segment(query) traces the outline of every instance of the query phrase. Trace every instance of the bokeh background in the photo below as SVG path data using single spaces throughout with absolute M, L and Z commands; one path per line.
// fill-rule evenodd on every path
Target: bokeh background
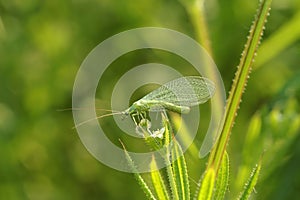
M 12 200 L 27 199 L 33 200 L 38 199 L 105 199 L 109 200 L 126 199 L 146 199 L 132 175 L 114 170 L 100 163 L 87 152 L 73 127 L 72 115 L 70 111 L 58 111 L 59 109 L 71 107 L 72 88 L 76 73 L 85 57 L 94 47 L 107 38 L 122 31 L 138 27 L 155 26 L 175 29 L 196 39 L 195 31 L 188 14 L 181 1 L 167 0 L 163 1 L 153 0 L 149 1 L 71 0 L 63 1 L 55 0 L 49 1 L 27 0 L 0 0 L 0 199 Z M 300 2 L 296 0 L 274 0 L 261 49 L 259 53 L 245 93 L 228 148 L 231 164 L 231 175 L 228 199 L 236 197 L 243 184 L 243 178 L 248 176 L 252 168 L 264 151 L 262 174 L 254 196 L 258 199 L 297 199 L 300 195 L 300 142 L 299 138 L 300 60 Z M 220 70 L 227 92 L 229 90 L 247 35 L 259 1 L 221 0 L 206 1 L 205 7 L 214 60 Z M 136 65 L 151 61 L 160 61 L 151 54 L 137 52 L 116 62 L 129 68 Z M 206 159 L 198 162 L 189 162 L 191 178 L 197 180 L 201 175 Z M 123 71 L 107 71 L 108 80 L 117 80 Z M 167 56 L 168 64 L 185 64 Z

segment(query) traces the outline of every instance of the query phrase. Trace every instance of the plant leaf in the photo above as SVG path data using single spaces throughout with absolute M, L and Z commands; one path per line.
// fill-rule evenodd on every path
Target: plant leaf
M 166 164 L 166 170 L 170 187 L 172 195 L 172 199 L 176 200 L 180 200 L 179 199 L 178 189 L 176 183 L 175 178 L 170 160 L 171 152 L 170 153 L 170 148 L 167 148 L 166 153 L 166 155 L 164 155 L 164 160 Z M 165 139 L 164 143 L 166 146 L 169 145 L 172 137 L 172 129 L 169 121 L 165 115 L 166 114 L 162 114 L 162 121 L 165 128 L 165 135 L 164 139 Z
M 189 200 L 190 198 L 190 193 L 188 177 L 186 162 L 181 148 L 178 142 L 177 142 L 174 137 L 173 142 L 173 146 L 171 156 L 172 154 L 172 160 L 176 160 L 172 163 L 173 172 L 175 179 L 176 184 L 178 189 L 179 199 L 182 200 Z
M 258 177 L 260 172 L 261 166 L 261 161 L 259 164 L 255 166 L 255 167 L 251 173 L 250 177 L 245 185 L 243 192 L 242 192 L 238 198 L 238 200 L 245 200 L 249 199 L 250 196 L 258 180 Z
M 150 164 L 151 173 L 152 183 L 156 192 L 158 199 L 163 200 L 168 200 L 169 198 L 169 196 L 167 191 L 166 186 L 162 177 L 159 171 L 158 169 L 157 171 L 157 165 L 154 157 L 152 157 L 152 160 Z
M 126 149 L 124 144 L 123 144 L 121 140 L 120 141 L 120 142 L 123 147 L 126 158 L 128 163 L 130 167 L 134 173 L 134 175 L 137 181 L 141 188 L 144 192 L 146 195 L 148 199 L 152 200 L 156 200 L 156 199 L 149 187 L 142 177 L 137 171 L 137 169 L 132 159 L 128 153 Z
M 215 172 L 213 168 L 209 168 L 207 172 L 205 174 L 200 187 L 199 190 L 197 199 L 200 200 L 208 200 L 212 199 L 213 189 L 214 189 L 215 177 Z
M 224 199 L 226 191 L 227 191 L 229 178 L 229 157 L 226 151 L 223 157 L 219 171 L 217 176 L 215 190 L 213 198 L 215 200 L 220 200 Z

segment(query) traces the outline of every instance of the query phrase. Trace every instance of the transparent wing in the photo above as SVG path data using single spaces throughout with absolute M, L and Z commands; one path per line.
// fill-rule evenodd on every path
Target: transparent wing
M 198 76 L 189 76 L 185 77 L 182 77 L 171 81 L 165 84 L 143 97 L 142 100 L 154 100 L 171 103 L 180 106 L 188 106 L 188 107 L 204 103 L 213 96 L 215 90 L 215 86 L 213 82 L 206 78 Z

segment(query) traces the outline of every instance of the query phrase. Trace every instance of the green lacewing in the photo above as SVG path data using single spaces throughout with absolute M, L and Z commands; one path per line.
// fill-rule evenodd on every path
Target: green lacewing
M 190 107 L 205 103 L 207 101 L 212 97 L 215 91 L 215 87 L 214 83 L 210 80 L 204 77 L 196 76 L 185 76 L 171 81 L 164 84 L 133 103 L 129 108 L 121 112 L 115 111 L 111 113 L 99 116 L 100 117 L 95 118 L 98 119 L 109 116 L 121 114 L 125 116 L 131 116 L 137 126 L 138 124 L 136 117 L 140 120 L 145 118 L 147 112 L 152 111 L 157 112 L 166 110 L 175 112 L 180 114 L 184 114 L 190 112 Z M 90 119 L 90 120 L 85 121 L 78 124 L 75 126 L 77 127 L 87 122 L 95 119 Z

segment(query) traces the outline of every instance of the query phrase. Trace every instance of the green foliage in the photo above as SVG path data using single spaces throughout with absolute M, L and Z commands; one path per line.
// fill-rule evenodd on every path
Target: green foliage
M 267 62 L 272 59 L 279 54 L 285 49 L 296 41 L 300 38 L 300 26 L 299 28 L 300 20 L 300 12 L 298 11 L 290 20 L 277 31 L 269 38 L 263 43 L 259 50 L 258 55 L 259 55 L 256 61 L 255 68 L 253 69 L 256 69 L 260 67 Z
M 300 131 L 300 119 L 299 110 L 300 112 L 299 97 L 295 94 L 299 94 L 299 82 L 298 75 L 297 75 L 285 85 L 282 90 L 278 92 L 277 97 L 270 103 L 261 109 L 261 111 L 254 114 L 250 122 L 246 136 L 243 152 L 243 159 L 241 164 L 238 169 L 238 173 L 236 179 L 241 181 L 236 182 L 234 190 L 238 190 L 242 185 L 245 180 L 245 176 L 252 170 L 248 167 L 254 164 L 262 153 L 264 152 L 263 161 L 264 165 L 269 167 L 264 168 L 259 186 L 260 189 L 274 178 L 274 173 L 280 169 L 282 165 L 290 159 L 288 155 L 291 147 L 297 144 L 294 142 L 298 140 Z M 271 196 L 268 198 L 275 198 L 267 188 L 263 191 L 259 191 L 258 195 L 262 198 L 267 199 L 266 196 Z M 260 195 L 260 193 L 264 193 L 264 195 Z M 279 159 L 282 162 L 278 162 Z
M 206 117 L 201 117 L 200 132 L 192 145 L 184 155 L 189 177 L 182 179 L 176 179 L 172 163 L 165 169 L 156 172 L 149 177 L 145 174 L 135 174 L 138 184 L 131 175 L 119 172 L 99 163 L 83 146 L 74 130 L 71 113 L 65 112 L 56 112 L 57 109 L 67 108 L 71 106 L 72 87 L 77 70 L 89 51 L 109 36 L 128 29 L 144 26 L 153 26 L 166 27 L 180 31 L 200 41 L 217 63 L 227 89 L 228 89 L 248 30 L 257 2 L 249 0 L 207 1 L 198 0 L 164 1 L 82 1 L 78 0 L 70 1 L 16 1 L 0 1 L 0 154 L 0 199 L 75 199 L 105 199 L 109 200 L 126 199 L 145 199 L 145 190 L 149 198 L 166 199 L 179 199 L 182 180 L 190 180 L 189 186 L 190 194 L 195 194 L 197 185 L 193 183 L 204 173 L 207 159 L 198 160 L 199 143 L 202 141 L 201 134 L 205 129 Z M 263 41 L 259 49 L 256 61 L 253 65 L 254 70 L 243 98 L 243 103 L 231 135 L 229 145 L 224 145 L 230 156 L 231 170 L 230 192 L 226 193 L 225 199 L 235 199 L 247 181 L 253 167 L 264 153 L 262 160 L 263 166 L 256 188 L 257 194 L 250 196 L 254 199 L 297 199 L 300 195 L 299 187 L 300 183 L 299 166 L 300 159 L 299 138 L 300 128 L 299 67 L 299 14 L 300 2 L 295 0 L 274 1 Z M 194 72 L 186 67 L 187 63 L 175 56 L 157 52 L 147 51 L 146 53 L 134 52 L 124 56 L 111 65 L 114 70 L 107 70 L 103 93 L 99 94 L 100 101 L 99 108 L 109 108 L 110 88 L 120 76 L 131 67 L 148 62 L 161 62 L 170 65 L 185 75 L 190 75 Z M 119 145 L 118 138 L 122 139 L 128 149 L 134 148 L 144 150 L 145 146 L 159 149 L 163 144 L 172 142 L 171 132 L 163 141 L 150 139 L 144 144 L 124 137 L 109 119 L 104 119 L 100 122 L 112 133 L 108 136 Z M 216 174 L 212 198 L 217 198 L 224 190 L 226 177 L 223 173 L 224 155 L 220 160 L 220 167 Z M 170 124 L 176 129 L 176 121 L 171 115 Z M 204 108 L 200 116 L 210 116 Z M 187 173 L 181 166 L 182 175 Z M 149 180 L 153 180 L 154 185 L 148 184 Z M 219 180 L 224 180 L 224 184 L 219 185 Z M 159 189 L 157 185 L 166 186 Z M 188 126 L 184 130 L 188 134 Z M 144 190 L 139 190 L 140 184 Z
M 172 155 L 172 160 L 176 160 L 172 162 L 173 171 L 173 175 L 175 179 L 179 194 L 179 199 L 190 199 L 190 193 L 188 176 L 186 163 L 183 154 L 182 150 L 179 144 L 174 140 L 174 147 L 172 148 L 171 157 Z
M 169 148 L 168 149 L 165 156 L 165 162 L 167 166 L 166 169 L 169 183 L 172 196 L 172 199 L 176 199 L 175 200 L 179 199 L 179 194 L 178 187 L 179 183 L 176 182 L 176 177 L 174 177 L 174 173 L 173 169 L 172 164 L 169 158 L 172 153 Z M 163 124 L 166 129 L 165 130 L 165 137 L 164 135 L 166 145 L 170 145 L 171 144 L 173 135 L 171 130 L 172 130 L 168 119 L 167 118 L 163 118 Z M 177 180 L 178 182 L 178 179 Z
M 203 180 L 201 182 L 201 186 L 200 186 L 197 199 L 200 200 L 209 200 L 211 199 L 213 195 L 213 191 L 214 187 L 215 179 L 216 174 L 213 168 L 209 168 L 211 169 L 208 169 L 204 176 Z
M 188 178 L 186 162 L 181 148 L 173 136 L 173 132 L 169 121 L 166 116 L 162 113 L 162 120 L 164 127 L 164 136 L 163 140 L 165 145 L 169 145 L 171 147 L 166 150 L 165 154 L 161 154 L 161 156 L 166 164 L 167 164 L 166 171 L 168 178 L 168 184 L 166 184 L 161 174 L 157 169 L 155 158 L 153 157 L 151 164 L 151 168 L 152 172 L 150 173 L 152 178 L 152 184 L 154 188 L 159 199 L 169 199 L 169 193 L 173 194 L 172 195 L 172 199 L 190 199 L 190 194 Z M 157 148 L 157 138 L 153 137 L 153 135 L 148 134 L 149 128 L 146 124 L 146 126 L 141 126 L 140 127 L 146 135 L 145 136 L 145 140 L 147 144 L 151 146 L 155 149 Z M 137 179 L 143 190 L 144 190 L 148 197 L 153 198 L 151 191 L 148 191 L 148 188 L 141 177 L 141 175 L 136 173 Z M 126 153 L 130 167 L 136 171 L 132 160 Z M 168 187 L 171 190 L 166 191 Z M 145 123 L 142 121 L 143 125 Z
M 264 1 L 261 1 L 256 17 L 250 29 L 248 39 L 241 57 L 239 66 L 234 78 L 231 90 L 227 101 L 224 119 L 224 124 L 223 129 L 221 129 L 220 139 L 215 147 L 212 151 L 209 161 L 208 168 L 215 167 L 217 172 L 218 169 L 228 143 L 230 136 L 232 127 L 233 127 L 239 106 L 242 99 L 242 94 L 244 93 L 247 82 L 251 68 L 255 58 L 257 50 L 259 44 L 265 28 L 266 19 L 269 14 L 271 4 L 272 0 L 268 0 Z
M 172 194 L 177 193 L 179 199 L 186 199 L 186 200 L 190 199 L 190 192 L 188 176 L 186 163 L 182 150 L 180 146 L 173 136 L 172 131 L 172 127 L 171 129 L 170 122 L 165 118 L 163 118 L 165 126 L 166 133 L 166 137 L 170 139 L 165 141 L 171 141 L 170 146 L 171 144 L 171 150 L 170 154 L 172 160 L 166 162 L 173 163 L 166 168 L 173 169 L 168 172 L 169 180 L 173 181 L 174 182 L 170 184 L 174 187 L 173 188 Z M 166 159 L 170 159 L 170 157 L 166 157 Z M 174 196 L 177 198 L 177 195 Z
M 142 177 L 138 172 L 134 163 L 134 161 L 133 161 L 125 148 L 124 144 L 120 141 L 122 145 L 124 150 L 125 156 L 130 167 L 133 172 L 136 179 L 141 188 L 144 192 L 146 195 L 148 199 L 152 200 L 156 200 L 156 199 L 153 194 L 149 188 L 149 187 Z
M 258 164 L 253 170 L 250 176 L 248 181 L 247 182 L 244 187 L 244 189 L 240 196 L 239 195 L 238 200 L 245 200 L 249 199 L 250 196 L 258 180 L 259 173 L 261 168 L 261 164 Z
M 221 133 L 221 136 L 217 144 L 214 148 L 210 156 L 206 172 L 205 173 L 196 192 L 196 199 L 212 199 L 213 196 L 216 199 L 223 199 L 225 195 L 228 186 L 229 172 L 229 159 L 225 149 L 229 140 L 230 133 L 235 120 L 236 115 L 249 75 L 257 50 L 259 44 L 265 28 L 265 23 L 270 10 L 271 0 L 261 1 L 256 18 L 250 30 L 250 34 L 241 58 L 230 93 L 228 100 L 224 119 L 225 123 Z M 186 190 L 185 189 L 189 187 L 188 182 L 186 181 L 176 181 L 176 179 L 183 180 L 186 176 L 185 180 L 187 180 L 187 173 L 179 173 L 183 166 L 186 172 L 186 165 L 181 165 L 180 158 L 178 163 L 173 163 L 173 174 L 168 166 L 167 168 L 168 175 L 172 190 L 173 198 L 176 199 L 185 199 Z M 248 181 L 246 183 L 243 191 L 239 197 L 239 199 L 248 199 L 258 180 L 258 175 L 262 164 L 258 164 L 253 170 Z M 253 141 L 257 138 L 261 123 L 259 119 L 255 116 L 251 124 L 247 139 L 251 147 L 254 145 Z M 214 189 L 216 178 L 216 174 L 218 174 L 217 179 L 215 193 Z M 172 130 L 168 124 L 167 130 Z M 175 143 L 175 154 L 177 148 Z M 174 155 L 172 151 L 170 155 Z M 170 135 L 169 131 L 168 131 L 168 136 Z
M 150 166 L 151 172 L 152 170 L 151 174 L 152 182 L 157 195 L 158 199 L 163 200 L 168 200 L 169 198 L 168 192 L 166 186 L 166 185 L 162 176 L 157 168 L 156 162 L 154 158 L 153 156 L 153 158 Z
M 220 168 L 216 179 L 214 196 L 213 197 L 214 200 L 220 200 L 224 199 L 226 192 L 228 188 L 229 176 L 229 157 L 226 151 L 223 157 Z

